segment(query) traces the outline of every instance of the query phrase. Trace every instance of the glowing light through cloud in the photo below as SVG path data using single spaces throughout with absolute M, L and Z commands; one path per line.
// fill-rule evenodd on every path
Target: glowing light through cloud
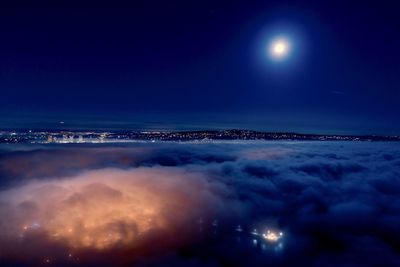
M 2 218 L 8 217 L 9 224 L 6 233 L 23 238 L 33 234 L 42 234 L 45 240 L 61 242 L 72 248 L 78 249 L 82 248 L 105 249 L 118 245 L 134 245 L 141 241 L 148 232 L 155 231 L 169 233 L 175 232 L 177 227 L 191 221 L 195 211 L 203 210 L 208 199 L 214 199 L 209 193 L 208 184 L 197 175 L 193 175 L 180 170 L 170 169 L 165 170 L 156 168 L 149 169 L 145 169 L 123 171 L 111 169 L 106 169 L 88 172 L 76 177 L 59 180 L 35 181 L 14 190 L 3 192 L 0 198 L 0 203 L 7 200 L 8 205 L 0 209 L 0 214 Z
M 283 234 L 284 233 L 280 232 L 279 233 L 274 231 L 268 230 L 267 231 L 267 232 L 263 234 L 263 237 L 268 241 L 273 243 L 276 242 L 282 238 Z

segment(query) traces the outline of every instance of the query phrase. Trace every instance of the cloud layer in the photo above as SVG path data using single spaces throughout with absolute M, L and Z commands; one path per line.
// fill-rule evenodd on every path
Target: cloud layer
M 378 264 L 388 266 L 400 265 L 400 233 L 396 230 L 400 222 L 400 143 L 304 142 L 232 142 L 209 144 L 181 144 L 177 143 L 94 146 L 46 146 L 2 148 L 0 155 L 0 173 L 2 190 L 0 194 L 0 257 L 7 262 L 29 264 L 42 261 L 57 261 L 58 265 L 70 265 L 71 256 L 76 264 L 100 264 L 96 259 L 109 260 L 115 264 L 124 265 L 134 263 L 148 267 L 167 264 L 188 266 L 259 265 L 263 264 L 309 266 L 362 266 Z M 248 245 L 231 245 L 236 225 L 240 223 L 247 234 L 253 228 L 273 227 L 284 230 L 287 237 L 281 255 L 266 255 Z M 218 221 L 218 238 L 212 225 L 212 221 Z M 29 244 L 38 244 L 32 249 Z

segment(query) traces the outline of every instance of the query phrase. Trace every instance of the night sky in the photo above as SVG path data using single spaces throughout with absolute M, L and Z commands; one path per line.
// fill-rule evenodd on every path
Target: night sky
M 128 6 L 120 4 L 65 5 L 58 3 L 7 6 L 2 2 L 0 11 L 0 127 L 49 126 L 63 120 L 71 124 L 79 122 L 89 125 L 143 127 L 147 125 L 177 128 L 245 128 L 267 130 L 325 133 L 355 133 L 400 134 L 400 63 L 399 4 L 395 2 L 339 1 L 248 1 L 139 1 Z M 291 40 L 292 50 L 286 59 L 277 63 L 267 56 L 267 45 L 271 38 L 282 34 Z

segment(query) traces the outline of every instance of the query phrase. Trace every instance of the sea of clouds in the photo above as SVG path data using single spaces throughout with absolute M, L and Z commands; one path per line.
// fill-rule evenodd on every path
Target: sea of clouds
M 4 265 L 33 266 L 44 264 L 56 266 L 125 266 L 134 264 L 145 266 L 400 266 L 400 144 L 395 142 L 248 142 L 191 143 L 148 143 L 96 145 L 5 145 L 0 148 L 0 260 Z M 278 254 L 268 254 L 246 245 L 246 238 L 242 236 L 241 246 L 234 230 L 239 223 L 247 234 L 254 228 L 261 230 L 267 227 L 282 230 L 285 235 L 284 246 Z M 218 222 L 218 227 L 211 228 L 212 222 Z

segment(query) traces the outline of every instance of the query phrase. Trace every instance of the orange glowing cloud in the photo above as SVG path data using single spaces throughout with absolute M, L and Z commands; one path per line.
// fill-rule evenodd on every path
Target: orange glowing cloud
M 48 241 L 60 242 L 73 249 L 83 249 L 87 248 L 101 250 L 121 245 L 135 245 L 148 233 L 159 230 L 168 232 L 177 231 L 181 225 L 193 220 L 202 211 L 218 200 L 212 194 L 211 184 L 198 173 L 194 174 L 178 168 L 160 168 L 141 168 L 129 170 L 105 169 L 87 172 L 75 177 L 60 179 L 37 180 L 16 188 L 1 192 L 0 197 L 0 225 L 3 230 L 0 235 L 7 235 L 12 238 L 22 237 L 36 231 L 42 233 Z

